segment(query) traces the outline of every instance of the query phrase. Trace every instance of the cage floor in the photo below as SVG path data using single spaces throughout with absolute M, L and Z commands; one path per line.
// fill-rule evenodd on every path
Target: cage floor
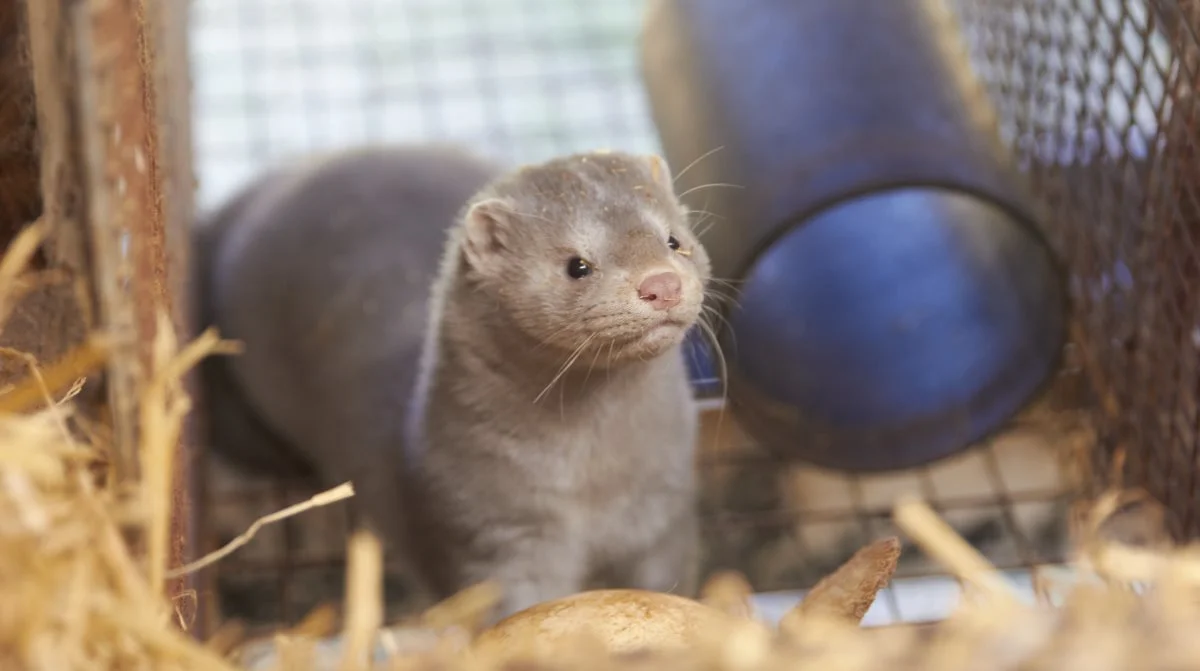
M 733 420 L 706 406 L 701 411 L 705 514 L 705 576 L 719 570 L 738 570 L 763 594 L 759 601 L 768 615 L 798 598 L 795 589 L 813 584 L 871 540 L 901 534 L 890 521 L 892 503 L 898 495 L 920 493 L 959 533 L 1001 569 L 1058 563 L 1065 555 L 1064 508 L 1070 487 L 1057 432 L 1029 425 L 993 439 L 988 445 L 923 469 L 859 478 L 766 460 Z M 223 562 L 213 581 L 223 619 L 237 619 L 256 633 L 292 623 L 319 604 L 343 599 L 345 511 L 341 506 L 306 511 L 304 518 L 266 529 L 248 546 Z M 213 493 L 208 542 L 213 550 L 254 524 L 255 519 L 312 496 L 312 491 L 283 493 L 220 468 L 213 461 Z M 923 617 L 946 599 L 944 581 L 924 576 L 939 572 L 937 565 L 911 546 L 902 554 L 895 590 L 885 593 L 868 620 L 886 622 Z M 404 581 L 396 575 L 387 606 L 392 616 L 406 611 Z M 910 606 L 911 592 L 923 595 Z

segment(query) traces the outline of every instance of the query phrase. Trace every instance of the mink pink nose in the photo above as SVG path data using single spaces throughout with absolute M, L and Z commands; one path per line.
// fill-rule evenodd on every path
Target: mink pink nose
M 680 276 L 673 272 L 661 272 L 649 276 L 642 280 L 637 289 L 639 298 L 648 303 L 656 310 L 666 310 L 681 301 L 682 283 Z

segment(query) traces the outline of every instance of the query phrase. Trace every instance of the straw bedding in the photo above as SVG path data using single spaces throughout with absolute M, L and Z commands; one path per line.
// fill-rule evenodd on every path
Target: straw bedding
M 22 417 L 0 417 L 0 669 L 225 669 L 219 658 L 172 629 L 170 603 L 156 599 L 140 567 L 130 558 L 118 519 L 137 520 L 132 514 L 138 507 L 134 498 L 115 496 L 96 487 L 93 465 L 99 455 L 89 446 L 67 436 L 62 422 L 68 410 L 61 407 Z

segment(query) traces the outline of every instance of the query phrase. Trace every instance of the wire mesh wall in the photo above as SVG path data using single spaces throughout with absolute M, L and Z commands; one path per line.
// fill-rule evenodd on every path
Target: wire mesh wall
M 593 3 L 544 0 L 350 0 L 333 4 L 316 0 L 194 0 L 192 13 L 197 148 L 200 178 L 200 206 L 210 206 L 270 162 L 307 152 L 367 142 L 442 139 L 463 141 L 490 155 L 513 161 L 535 161 L 571 149 L 617 146 L 634 150 L 655 150 L 657 145 L 636 73 L 635 40 L 640 17 L 641 0 Z
M 658 145 L 643 96 L 636 61 L 642 1 L 480 0 L 192 0 L 194 118 L 200 209 L 213 207 L 265 167 L 293 157 L 352 144 L 437 139 L 455 140 L 507 161 L 532 161 L 571 151 L 608 146 L 654 152 Z M 708 569 L 733 568 L 743 571 L 759 590 L 780 590 L 809 584 L 867 540 L 889 532 L 887 517 L 893 495 L 903 491 L 919 491 L 1002 567 L 1057 560 L 1065 550 L 1064 510 L 1074 480 L 1063 445 L 1090 438 L 1073 394 L 1054 393 L 1042 400 L 1010 431 L 977 450 L 927 469 L 858 479 L 771 460 L 716 409 L 705 413 L 701 442 Z M 220 615 L 262 624 L 295 621 L 316 604 L 337 600 L 341 584 L 344 508 L 316 510 L 263 532 L 249 546 L 227 559 L 210 576 Z M 1010 137 L 1030 157 L 1023 92 L 1010 76 L 1025 60 L 1026 23 L 1052 1 L 959 0 L 981 70 L 995 89 Z M 257 518 L 313 493 L 297 483 L 254 481 L 214 462 L 206 488 L 203 551 L 229 540 Z M 1060 246 L 1067 231 L 1102 208 L 1113 225 L 1141 215 L 1124 195 L 1122 211 L 1097 202 L 1077 203 L 1090 193 L 1077 190 L 1069 202 L 1043 168 L 1033 168 L 1056 218 Z M 402 611 L 406 587 L 396 573 L 388 586 L 389 598 Z M 928 573 L 932 565 L 908 551 L 903 573 Z M 1061 115 L 1037 117 L 1046 128 L 1060 129 Z M 1080 376 L 1068 370 L 1059 389 L 1072 390 Z M 886 595 L 895 618 L 904 617 L 896 596 Z M 1104 53 L 1098 43 L 1081 46 L 1085 53 Z
M 1178 537 L 1194 537 L 1199 527 L 1196 515 L 1197 349 L 1200 339 L 1195 289 L 1198 271 L 1196 202 L 1197 178 L 1194 99 L 1200 20 L 1196 3 L 1171 1 L 1059 0 L 992 2 L 962 0 L 958 3 L 968 29 L 976 66 L 990 86 L 1005 122 L 1005 133 L 1028 168 L 1048 210 L 1049 234 L 1072 270 L 1077 358 L 1096 393 L 1102 450 L 1095 451 L 1097 474 L 1105 474 L 1116 451 L 1124 452 L 1127 483 L 1144 487 L 1168 508 L 1168 527 Z

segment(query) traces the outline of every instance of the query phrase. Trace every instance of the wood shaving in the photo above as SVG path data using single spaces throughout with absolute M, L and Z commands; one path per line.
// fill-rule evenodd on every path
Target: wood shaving
M 821 580 L 807 592 L 801 603 L 784 615 L 778 627 L 786 633 L 794 633 L 808 621 L 816 617 L 833 618 L 859 624 L 874 601 L 879 591 L 886 587 L 895 572 L 901 551 L 901 544 L 899 538 L 889 537 L 875 542 L 861 549 L 835 571 Z

